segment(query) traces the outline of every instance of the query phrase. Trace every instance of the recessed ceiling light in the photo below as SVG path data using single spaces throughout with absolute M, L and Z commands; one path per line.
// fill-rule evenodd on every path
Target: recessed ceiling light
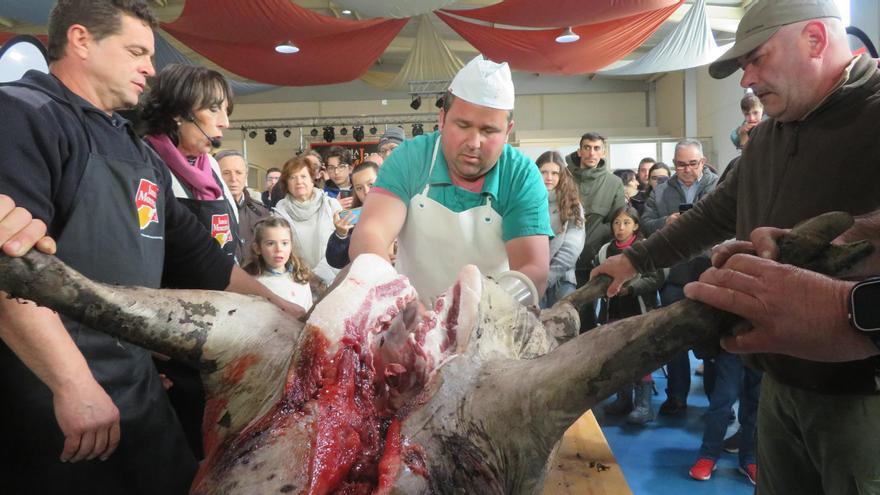
M 574 33 L 570 27 L 568 27 L 558 36 L 554 39 L 558 43 L 570 43 L 578 41 L 581 38 L 575 33 Z
M 284 54 L 292 54 L 296 53 L 301 50 L 289 40 L 276 46 L 275 49 L 276 52 Z

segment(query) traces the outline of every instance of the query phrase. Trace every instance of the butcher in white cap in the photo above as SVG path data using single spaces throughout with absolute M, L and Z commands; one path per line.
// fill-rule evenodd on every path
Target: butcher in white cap
M 447 91 L 438 120 L 439 130 L 405 141 L 388 159 L 380 170 L 377 181 L 367 197 L 350 248 L 351 259 L 364 252 L 387 256 L 389 246 L 397 238 L 399 243 L 396 265 L 401 274 L 407 275 L 425 303 L 430 301 L 453 284 L 460 269 L 467 264 L 477 265 L 484 275 L 498 275 L 511 270 L 522 273 L 526 285 L 533 284 L 537 293 L 544 293 L 549 265 L 549 238 L 552 234 L 547 205 L 547 194 L 541 175 L 531 159 L 506 143 L 513 126 L 514 88 L 509 67 L 477 56 L 458 72 Z

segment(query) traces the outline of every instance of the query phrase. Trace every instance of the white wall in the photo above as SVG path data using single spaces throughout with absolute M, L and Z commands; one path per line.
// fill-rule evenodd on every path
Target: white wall
M 739 154 L 731 142 L 729 137 L 731 130 L 742 122 L 742 114 L 739 108 L 739 103 L 745 91 L 738 85 L 743 72 L 739 71 L 724 79 L 720 80 L 713 79 L 709 76 L 707 67 L 703 67 L 698 70 L 697 77 L 697 113 L 698 133 L 699 137 L 708 137 L 712 138 L 711 151 L 706 154 L 710 163 L 716 166 L 719 171 L 723 170 L 732 159 Z
M 515 144 L 546 150 L 577 146 L 580 136 L 586 131 L 597 131 L 610 138 L 651 137 L 657 135 L 657 129 L 646 125 L 647 120 L 646 93 L 642 91 L 621 92 L 530 95 L 517 96 L 514 133 L 512 138 Z M 386 106 L 377 100 L 282 103 L 248 103 L 235 105 L 231 124 L 234 128 L 224 132 L 224 147 L 244 151 L 243 133 L 234 127 L 247 120 L 320 118 L 347 116 L 364 116 L 365 128 L 371 127 L 366 123 L 371 116 L 404 114 L 432 119 L 439 113 L 432 100 L 423 99 L 421 108 L 417 111 L 410 109 L 410 99 L 400 100 L 387 100 Z M 250 186 L 260 188 L 264 171 L 270 167 L 279 167 L 300 148 L 299 128 L 293 128 L 291 138 L 284 138 L 280 127 L 277 132 L 277 142 L 273 145 L 266 144 L 263 130 L 257 130 L 256 138 L 246 138 L 247 156 L 251 165 L 259 169 Z M 385 127 L 380 124 L 377 136 L 366 135 L 365 142 L 378 140 Z M 305 138 L 303 145 L 307 148 L 311 139 L 309 127 L 304 129 Z M 411 126 L 406 122 L 403 126 L 409 136 Z M 337 140 L 352 140 L 342 138 L 337 127 Z M 316 139 L 323 142 L 321 134 Z

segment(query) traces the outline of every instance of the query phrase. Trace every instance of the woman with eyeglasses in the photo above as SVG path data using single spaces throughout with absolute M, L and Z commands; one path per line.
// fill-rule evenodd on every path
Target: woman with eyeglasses
M 273 213 L 287 220 L 294 233 L 295 251 L 308 266 L 323 282 L 329 284 L 333 280 L 339 271 L 329 265 L 325 256 L 328 240 L 335 229 L 333 219 L 336 212 L 343 208 L 335 198 L 331 198 L 324 190 L 315 187 L 315 181 L 319 170 L 307 154 L 302 154 L 293 158 L 284 164 L 279 182 L 282 186 L 284 195 L 274 208 Z

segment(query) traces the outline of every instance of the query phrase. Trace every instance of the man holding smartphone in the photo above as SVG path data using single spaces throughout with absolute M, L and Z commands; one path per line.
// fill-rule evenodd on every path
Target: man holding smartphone
M 675 173 L 669 180 L 663 183 L 658 183 L 647 200 L 641 222 L 645 235 L 649 236 L 663 227 L 676 221 L 698 201 L 715 189 L 719 177 L 705 167 L 706 162 L 700 141 L 693 139 L 683 139 L 676 144 L 673 162 Z M 690 388 L 690 365 L 687 351 L 667 363 L 668 378 L 667 399 L 658 411 L 662 415 L 675 415 L 685 412 L 687 405 L 687 399 Z M 683 288 L 686 284 L 697 280 L 702 272 L 710 265 L 708 253 L 704 253 L 692 259 L 678 264 L 671 268 L 666 281 L 660 292 L 662 306 L 666 306 L 684 298 Z

